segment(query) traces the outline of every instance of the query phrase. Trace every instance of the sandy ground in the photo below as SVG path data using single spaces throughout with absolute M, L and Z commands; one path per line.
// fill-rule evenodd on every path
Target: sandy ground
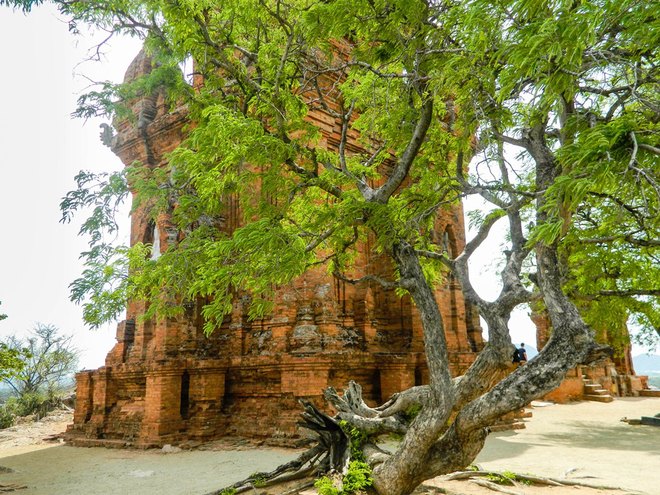
M 71 420 L 69 414 L 62 413 L 43 421 L 0 431 L 0 492 L 3 485 L 27 486 L 15 492 L 21 495 L 114 495 L 118 494 L 201 495 L 246 477 L 256 471 L 268 470 L 296 456 L 296 451 L 275 449 L 201 450 L 166 453 L 160 450 L 141 451 L 94 448 L 78 448 L 42 440 L 45 436 L 62 431 Z M 652 416 L 660 412 L 660 398 L 626 398 L 607 404 L 584 402 L 567 405 L 536 405 L 526 429 L 492 434 L 476 462 L 484 469 L 515 472 L 570 479 L 593 484 L 612 486 L 650 495 L 660 495 L 660 428 L 648 426 L 631 426 L 619 420 L 624 417 Z M 619 495 L 624 492 L 608 489 L 518 486 L 510 489 L 521 495 Z M 495 493 L 466 481 L 447 482 L 439 478 L 428 483 L 464 495 L 482 495 Z

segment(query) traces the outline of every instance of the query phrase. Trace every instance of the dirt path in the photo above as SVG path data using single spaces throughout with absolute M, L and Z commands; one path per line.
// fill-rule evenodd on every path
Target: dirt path
M 143 451 L 94 448 L 78 448 L 41 440 L 46 436 L 63 431 L 71 420 L 69 414 L 62 413 L 37 423 L 23 425 L 0 431 L 0 485 L 24 485 L 28 487 L 15 492 L 21 495 L 114 495 L 118 494 L 201 495 L 246 477 L 256 471 L 268 470 L 296 456 L 294 451 L 277 449 L 217 450 L 180 451 L 169 453 L 158 450 Z M 609 404 L 585 402 L 568 405 L 551 405 L 535 408 L 525 430 L 492 434 L 476 462 L 485 469 L 520 472 L 560 478 L 565 477 L 595 484 L 621 487 L 651 495 L 660 495 L 660 428 L 645 426 L 633 426 L 620 422 L 621 417 L 637 417 L 660 413 L 660 398 L 631 398 L 618 400 Z M 519 486 L 511 489 L 522 495 L 621 495 L 619 491 L 583 488 L 535 487 Z M 491 495 L 496 493 L 468 482 L 446 482 L 439 478 L 429 483 L 463 495 Z

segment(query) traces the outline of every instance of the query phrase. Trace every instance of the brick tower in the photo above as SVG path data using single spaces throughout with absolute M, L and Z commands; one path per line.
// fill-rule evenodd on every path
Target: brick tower
M 208 339 L 203 333 L 199 305 L 191 305 L 180 318 L 145 322 L 137 317 L 145 311 L 144 303 L 132 300 L 127 307 L 127 319 L 118 325 L 116 346 L 108 354 L 105 367 L 77 374 L 77 405 L 67 438 L 74 443 L 115 443 L 138 446 L 153 446 L 190 440 L 210 440 L 224 436 L 263 437 L 276 444 L 293 444 L 301 435 L 296 424 L 300 410 L 297 399 L 306 398 L 322 406 L 322 391 L 326 386 L 344 387 L 351 378 L 362 385 L 365 399 L 377 404 L 399 390 L 427 382 L 421 323 L 409 297 L 401 297 L 377 284 L 350 285 L 329 275 L 324 267 L 312 270 L 279 291 L 271 317 L 250 322 L 245 301 L 236 297 L 232 312 Z M 181 143 L 188 113 L 183 107 L 173 111 L 166 106 L 163 93 L 133 102 L 136 122 L 124 121 L 116 124 L 116 134 L 108 144 L 126 165 L 139 161 L 154 168 L 166 163 L 164 155 Z M 464 372 L 484 345 L 477 311 L 464 300 L 459 284 L 452 278 L 435 293 L 443 316 L 453 374 Z M 132 215 L 131 242 L 153 243 L 155 255 L 175 239 L 166 215 L 153 222 L 139 209 Z M 458 252 L 465 243 L 462 206 L 457 204 L 451 211 L 442 211 L 435 222 L 435 239 L 451 252 Z M 372 252 L 368 241 L 361 246 L 357 271 L 391 278 L 392 270 L 388 261 Z M 318 110 L 308 117 L 321 131 L 324 145 L 330 148 L 338 144 L 341 122 Z M 141 51 L 126 72 L 127 82 L 151 71 L 151 60 Z M 240 205 L 235 197 L 227 202 L 226 228 L 236 228 Z

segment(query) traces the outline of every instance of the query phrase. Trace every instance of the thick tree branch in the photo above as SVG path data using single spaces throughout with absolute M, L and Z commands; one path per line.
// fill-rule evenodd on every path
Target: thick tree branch
M 598 292 L 598 295 L 603 296 L 616 296 L 620 297 L 643 296 L 660 296 L 660 289 L 633 289 L 629 290 L 602 290 Z
M 496 210 L 488 215 L 480 227 L 474 238 L 468 242 L 463 250 L 451 264 L 455 274 L 460 282 L 464 294 L 467 300 L 474 304 L 481 310 L 488 305 L 477 293 L 472 284 L 469 275 L 468 261 L 470 257 L 479 246 L 484 242 L 493 226 L 505 213 L 500 210 Z
M 499 140 L 508 144 L 527 149 L 528 143 L 526 139 L 520 139 L 516 138 L 500 133 L 494 130 L 493 133 L 494 137 Z
M 377 283 L 383 287 L 389 289 L 393 289 L 401 287 L 401 282 L 391 281 L 387 280 L 375 275 L 366 275 L 357 279 L 353 279 L 346 276 L 338 271 L 334 271 L 333 274 L 336 278 L 352 285 L 355 285 L 366 282 L 373 282 Z
M 639 148 L 649 151 L 657 155 L 660 155 L 660 148 L 647 144 L 643 143 L 638 143 Z
M 365 199 L 381 203 L 386 203 L 391 195 L 399 188 L 407 176 L 411 166 L 419 151 L 432 121 L 433 113 L 433 99 L 431 95 L 426 95 L 421 107 L 420 116 L 408 145 L 398 161 L 391 175 L 383 185 L 374 191 L 372 197 L 365 196 Z

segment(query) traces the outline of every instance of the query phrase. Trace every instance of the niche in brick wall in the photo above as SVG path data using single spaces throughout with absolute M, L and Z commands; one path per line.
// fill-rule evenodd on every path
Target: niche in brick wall
M 183 419 L 188 419 L 190 414 L 190 375 L 186 369 L 181 377 L 180 407 L 180 414 Z

